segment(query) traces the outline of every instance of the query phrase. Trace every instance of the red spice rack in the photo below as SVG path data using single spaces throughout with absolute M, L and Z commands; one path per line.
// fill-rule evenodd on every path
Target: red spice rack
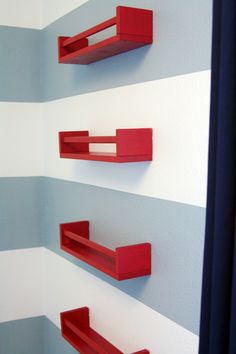
M 151 274 L 151 243 L 144 243 L 120 247 L 116 248 L 115 251 L 109 249 L 94 242 L 89 239 L 89 221 L 80 221 L 78 222 L 74 222 L 62 224 L 60 226 L 60 245 L 61 249 L 101 271 L 119 281 L 132 278 L 149 275 Z
M 120 6 L 116 6 L 116 16 L 85 31 L 72 37 L 68 37 L 62 36 L 58 37 L 58 59 L 59 63 L 68 64 L 88 64 L 109 57 L 152 43 L 153 37 L 153 28 L 152 24 L 153 12 L 149 10 Z M 116 26 L 116 35 L 93 44 L 89 45 L 88 37 L 113 26 Z
M 116 136 L 89 136 L 89 131 L 59 132 L 59 141 L 60 157 L 65 158 L 109 162 L 120 163 L 127 162 L 152 161 L 152 128 L 141 128 L 137 129 L 116 129 Z M 101 144 L 116 144 L 116 153 L 92 152 L 89 151 L 89 144 Z
M 88 306 L 60 313 L 61 323 L 61 332 L 63 337 L 81 354 L 124 354 L 108 341 L 94 330 L 90 327 L 89 310 Z M 145 349 L 132 354 L 147 354 L 151 353 Z

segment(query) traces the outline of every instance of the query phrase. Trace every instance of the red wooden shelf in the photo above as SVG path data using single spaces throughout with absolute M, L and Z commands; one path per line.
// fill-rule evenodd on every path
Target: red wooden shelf
M 63 337 L 81 354 L 124 354 L 108 341 L 94 330 L 90 326 L 89 312 L 89 308 L 85 307 L 80 308 L 60 313 L 61 323 L 61 332 Z M 151 353 L 145 349 L 132 354 L 147 354 Z
M 59 63 L 68 64 L 87 64 L 131 50 L 152 43 L 153 37 L 153 31 L 152 24 L 153 12 L 150 10 L 120 6 L 116 6 L 116 16 L 85 31 L 72 37 L 68 37 L 62 36 L 58 37 L 58 59 Z M 116 26 L 116 34 L 109 38 L 93 44 L 89 45 L 88 37 L 106 29 L 112 26 Z
M 61 249 L 101 271 L 119 281 L 132 278 L 149 275 L 151 274 L 151 243 L 144 243 L 120 247 L 116 248 L 115 251 L 109 249 L 94 242 L 89 239 L 89 221 L 81 221 L 79 222 L 74 222 L 62 224 L 60 226 L 60 245 Z
M 89 136 L 89 131 L 59 132 L 59 141 L 60 157 L 65 158 L 109 162 L 120 163 L 127 162 L 152 161 L 152 128 L 140 128 L 136 129 L 116 129 L 116 136 Z M 92 152 L 89 151 L 89 144 L 95 144 L 93 143 L 100 144 L 98 143 L 116 144 L 116 153 Z

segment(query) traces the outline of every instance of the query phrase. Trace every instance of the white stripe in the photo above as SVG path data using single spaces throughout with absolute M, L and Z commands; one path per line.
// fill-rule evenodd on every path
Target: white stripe
M 59 317 L 59 312 L 84 306 L 90 307 L 91 321 L 91 326 L 121 350 L 126 353 L 134 352 L 141 349 L 148 348 L 152 354 L 197 354 L 198 348 L 198 337 L 192 333 L 133 298 L 114 287 L 78 267 L 61 257 L 50 251 L 45 248 L 44 257 L 44 314 L 56 325 L 60 328 Z
M 89 1 L 90 0 L 42 0 L 43 15 L 42 16 L 42 28 L 43 28 L 50 24 L 61 17 L 65 15 L 69 12 L 77 8 L 85 3 Z
M 0 302 L 0 322 L 5 322 L 25 318 L 39 316 L 43 314 L 42 309 L 42 260 L 43 248 L 32 248 L 30 249 L 25 249 L 6 251 L 0 251 L 0 277 L 1 281 Z
M 196 73 L 90 93 L 62 99 L 45 103 L 22 103 L 0 102 L 0 156 L 1 162 L 0 177 L 17 176 L 32 176 L 43 175 L 146 196 L 164 199 L 205 207 L 206 199 L 209 111 L 210 71 Z M 110 135 L 115 134 L 115 128 L 152 127 L 154 131 L 154 158 L 152 163 L 140 163 L 118 164 L 59 159 L 58 144 L 58 130 L 89 130 L 92 135 Z M 108 149 L 100 145 L 99 149 Z
M 44 175 L 58 178 L 153 197 L 175 201 L 205 207 L 206 197 L 208 138 L 210 95 L 210 70 L 186 75 L 153 81 L 75 96 L 45 103 L 43 109 Z M 60 159 L 58 151 L 58 131 L 75 130 L 89 130 L 92 135 L 114 135 L 116 128 L 127 128 L 131 127 L 152 127 L 154 131 L 154 154 L 152 163 L 139 163 L 117 164 L 81 161 L 77 160 Z
M 1 282 L 0 305 L 0 322 L 3 322 L 37 316 L 46 315 L 56 326 L 60 327 L 59 312 L 83 306 L 89 306 L 91 315 L 91 326 L 121 350 L 125 352 L 133 352 L 147 347 L 152 354 L 197 354 L 198 348 L 198 337 L 192 333 L 128 295 L 63 258 L 45 248 L 32 248 L 7 251 L 0 252 L 0 272 Z
M 41 0 L 7 0 L 1 1 L 0 10 L 0 25 L 33 28 L 37 29 L 41 28 Z
M 31 176 L 37 176 L 41 174 L 42 170 L 41 119 L 41 104 L 37 103 L 24 103 L 0 102 L 0 159 L 1 163 L 0 168 L 0 177 Z
M 30 28 L 37 29 L 42 29 L 68 13 L 73 10 L 90 0 L 21 0 L 9 0 L 7 1 L 1 1 L 0 10 L 0 25 L 20 27 Z

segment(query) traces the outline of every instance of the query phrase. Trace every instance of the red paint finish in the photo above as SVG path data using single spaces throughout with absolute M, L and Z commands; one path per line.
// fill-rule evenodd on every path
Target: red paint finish
M 60 313 L 61 323 L 61 332 L 63 337 L 78 351 L 82 354 L 124 354 L 108 341 L 94 330 L 90 326 L 89 311 L 89 307 L 80 308 Z M 134 354 L 148 354 L 150 353 L 147 349 L 132 353 Z
M 101 271 L 115 279 L 120 281 L 137 277 L 149 275 L 151 274 L 151 243 L 144 243 L 120 247 L 116 248 L 115 251 L 109 249 L 90 240 L 89 239 L 89 221 L 81 221 L 79 222 L 66 223 L 60 225 L 60 245 L 61 249 Z
M 140 128 L 138 129 L 116 129 L 116 136 L 89 136 L 89 131 L 62 132 L 59 132 L 59 141 L 60 157 L 64 158 L 110 162 L 118 163 L 127 162 L 152 161 L 152 128 Z M 116 153 L 93 152 L 89 151 L 89 144 L 93 143 L 103 143 L 116 144 Z
M 59 63 L 70 64 L 88 64 L 109 57 L 152 43 L 153 39 L 153 12 L 149 10 L 121 6 L 117 6 L 116 11 L 116 16 L 85 31 L 72 37 L 58 37 L 58 59 Z M 116 26 L 116 35 L 91 45 L 88 42 L 88 37 L 112 26 Z

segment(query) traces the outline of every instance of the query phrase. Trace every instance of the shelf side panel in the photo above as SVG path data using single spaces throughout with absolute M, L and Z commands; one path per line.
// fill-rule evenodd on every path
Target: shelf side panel
M 84 38 L 69 45 L 65 47 L 64 44 L 64 42 L 70 39 L 70 37 L 69 37 L 62 36 L 58 37 L 58 61 L 60 64 L 61 58 L 75 51 L 77 51 L 88 46 L 88 39 L 86 38 Z
M 65 231 L 69 231 L 73 233 L 77 234 L 86 239 L 89 239 L 89 221 L 82 221 L 78 222 L 72 222 L 68 223 L 60 224 L 60 245 L 61 247 L 66 246 L 64 247 L 69 247 L 70 243 L 70 240 L 66 237 L 65 236 Z
M 66 324 L 68 320 L 74 322 L 78 328 L 85 330 L 89 328 L 90 324 L 89 317 L 89 311 L 88 307 L 82 307 L 84 308 L 80 308 L 68 311 L 63 312 L 60 314 L 61 322 L 61 333 L 64 339 L 65 339 L 78 351 L 82 354 L 97 354 L 95 353 L 97 352 L 90 348 L 88 344 L 80 338 L 78 338 L 74 332 L 70 330 Z
M 131 278 L 134 273 L 136 278 L 140 273 L 140 276 L 147 275 L 151 274 L 151 243 L 144 243 L 135 245 L 120 247 L 116 249 L 116 271 L 123 279 L 127 274 L 127 278 Z
M 85 307 L 63 312 L 60 314 L 61 322 L 62 334 L 65 338 L 69 340 L 72 345 L 78 349 L 84 349 L 85 345 L 87 345 L 87 348 L 91 350 L 91 353 L 96 353 L 107 354 L 105 353 L 114 354 L 122 354 L 122 352 L 120 351 L 104 338 L 90 327 L 89 311 L 89 307 Z
M 140 128 L 138 129 L 117 129 L 117 157 L 128 156 L 149 156 L 152 161 L 152 128 Z
M 148 10 L 137 8 L 128 7 L 122 6 L 117 6 L 117 34 L 121 35 L 124 34 L 134 35 L 149 38 L 149 43 L 152 43 L 153 37 L 153 10 Z
M 60 315 L 61 324 L 62 334 L 64 334 L 66 326 L 66 320 L 73 321 L 81 328 L 85 329 L 89 328 L 90 323 L 89 314 L 89 308 L 87 307 L 81 307 L 83 308 L 79 308 L 67 311 L 61 312 Z
M 67 143 L 64 141 L 64 138 L 73 137 L 88 136 L 90 132 L 86 131 L 67 131 L 65 132 L 59 132 L 59 147 L 60 155 L 66 153 L 88 153 L 89 151 L 89 144 L 87 143 L 79 143 L 75 142 Z

